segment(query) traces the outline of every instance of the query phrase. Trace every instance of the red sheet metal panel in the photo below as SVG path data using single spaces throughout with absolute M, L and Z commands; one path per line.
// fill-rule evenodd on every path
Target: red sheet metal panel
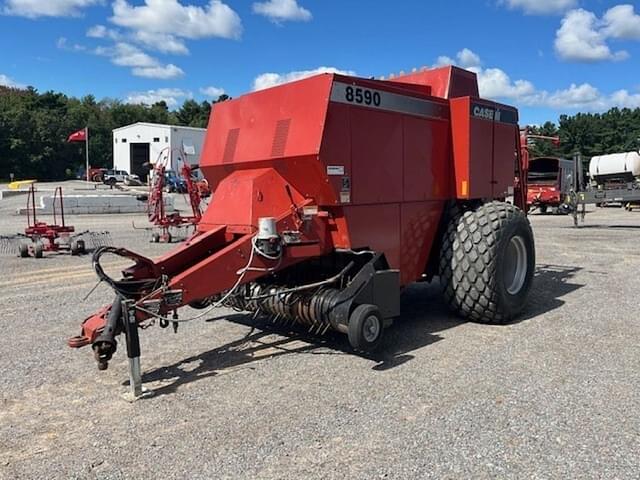
M 451 100 L 454 173 L 457 198 L 463 199 L 486 198 L 503 198 L 506 194 L 509 186 L 513 186 L 517 156 L 517 111 L 511 107 L 480 99 L 465 97 Z
M 493 173 L 493 187 L 492 196 L 495 198 L 503 198 L 510 194 L 509 187 L 513 187 L 516 174 L 518 148 L 517 143 L 519 132 L 517 111 L 511 107 L 495 104 L 496 112 L 496 117 L 494 123 L 494 150 Z
M 239 170 L 226 177 L 219 185 L 198 227 L 199 231 L 206 231 L 221 225 L 227 225 L 233 227 L 247 227 L 242 233 L 254 233 L 259 217 L 267 217 L 291 210 L 291 200 L 285 186 L 288 182 L 273 168 Z M 295 189 L 290 187 L 289 191 L 297 205 L 302 205 L 305 200 Z
M 424 272 L 435 237 L 444 205 L 443 201 L 433 201 L 429 202 L 406 202 L 401 205 L 401 237 L 400 262 L 401 284 L 406 285 L 420 278 Z
M 436 97 L 449 99 L 466 96 L 475 97 L 479 96 L 476 74 L 472 72 L 453 66 L 447 66 L 439 68 L 423 70 L 393 78 L 393 82 L 421 85 L 428 86 L 431 90 L 430 94 Z
M 351 115 L 353 188 L 351 202 L 355 204 L 382 203 L 401 202 L 403 197 L 403 140 L 402 115 L 359 108 L 352 108 Z
M 251 93 L 229 101 L 214 104 L 201 159 L 201 167 L 205 175 L 215 184 L 230 170 L 223 167 L 244 168 L 243 164 L 267 161 L 280 158 L 315 156 L 319 153 L 327 107 L 333 75 L 325 74 L 286 85 Z
M 404 133 L 403 140 L 404 167 L 403 196 L 403 201 L 414 201 L 451 198 L 453 184 L 452 180 L 452 167 L 450 158 L 451 146 L 449 131 L 450 127 L 448 122 L 405 116 L 403 120 Z
M 401 248 L 400 237 L 400 203 L 387 204 L 348 206 L 343 207 L 348 224 L 351 248 L 360 248 L 367 247 L 377 251 L 384 252 L 388 261 L 392 268 L 400 268 Z

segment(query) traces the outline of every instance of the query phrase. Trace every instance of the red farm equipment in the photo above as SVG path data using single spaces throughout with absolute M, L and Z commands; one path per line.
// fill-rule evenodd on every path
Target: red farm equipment
M 152 232 L 152 242 L 161 242 L 171 243 L 172 239 L 171 229 L 194 227 L 200 220 L 202 216 L 201 207 L 202 200 L 201 189 L 195 182 L 192 168 L 185 159 L 184 152 L 168 148 L 160 152 L 153 170 L 153 174 L 149 184 L 148 209 L 148 217 L 150 222 L 159 228 L 160 232 Z M 192 212 L 191 215 L 183 216 L 178 212 L 168 213 L 165 208 L 164 195 L 167 189 L 167 165 L 172 165 L 172 155 L 177 152 L 177 161 L 181 182 L 183 182 Z
M 110 244 L 110 237 L 107 231 L 99 233 L 87 231 L 76 233 L 74 226 L 67 225 L 65 221 L 64 202 L 63 198 L 62 187 L 57 187 L 54 192 L 52 204 L 52 211 L 53 223 L 39 221 L 37 216 L 36 197 L 35 185 L 31 185 L 27 197 L 27 226 L 24 233 L 0 238 L 4 247 L 3 250 L 12 252 L 16 249 L 12 246 L 17 242 L 19 255 L 24 258 L 31 256 L 42 259 L 44 252 L 67 252 L 73 255 L 80 255 L 86 253 L 88 241 L 91 248 L 106 246 Z
M 320 334 L 330 329 L 346 334 L 354 351 L 371 351 L 380 345 L 385 328 L 400 314 L 400 289 L 413 282 L 440 277 L 445 298 L 455 312 L 473 321 L 497 324 L 508 322 L 522 311 L 532 282 L 535 260 L 533 235 L 526 214 L 526 177 L 516 108 L 479 98 L 476 75 L 452 66 L 397 77 L 389 81 L 325 74 L 252 93 L 214 105 L 200 166 L 215 193 L 192 237 L 156 261 L 122 248 L 102 248 L 94 254 L 94 263 L 99 278 L 114 287 L 115 299 L 84 321 L 80 335 L 69 339 L 70 347 L 92 346 L 99 369 L 105 369 L 116 348 L 115 336 L 125 332 L 133 396 L 141 394 L 138 329 L 159 318 L 161 326 L 205 316 L 212 308 L 224 306 L 300 324 Z M 102 255 L 120 255 L 135 262 L 118 280 L 108 277 L 99 265 Z M 199 316 L 178 320 L 177 309 L 185 305 L 206 309 Z
M 529 147 L 537 140 L 551 141 L 556 146 L 560 145 L 560 138 L 556 136 L 546 136 L 529 133 L 529 128 L 521 130 L 521 140 L 523 147 L 523 156 L 527 165 L 527 207 L 531 210 L 538 210 L 543 214 L 550 210 L 554 212 L 569 213 L 570 209 L 566 201 L 567 196 L 575 189 L 576 171 L 574 160 L 569 160 L 548 156 L 530 158 Z

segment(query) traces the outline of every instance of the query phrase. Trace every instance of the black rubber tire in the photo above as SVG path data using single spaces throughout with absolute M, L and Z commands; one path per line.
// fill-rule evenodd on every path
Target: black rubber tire
M 160 235 L 157 232 L 153 232 L 155 233 L 152 233 L 151 240 L 152 243 L 159 243 L 160 239 Z
M 34 257 L 38 259 L 43 258 L 44 246 L 42 242 L 40 241 L 36 241 L 33 248 L 34 252 Z
M 382 340 L 384 329 L 384 321 L 377 306 L 368 304 L 363 304 L 356 307 L 350 315 L 348 327 L 348 338 L 351 345 L 355 351 L 366 352 L 372 352 L 379 346 Z M 366 322 L 369 318 L 377 322 L 377 335 L 373 338 L 367 338 L 365 330 Z
M 171 233 L 169 232 L 167 232 L 166 237 L 166 243 L 171 243 L 173 239 Z
M 86 247 L 85 240 L 81 239 L 80 238 L 77 242 L 78 246 L 78 252 L 81 256 L 82 255 L 86 253 Z
M 79 255 L 80 252 L 77 239 L 72 239 L 70 243 L 70 254 L 74 256 Z
M 540 213 L 545 214 L 547 213 L 547 209 L 548 209 L 547 205 L 542 205 L 538 208 L 540 209 Z
M 448 224 L 442 243 L 439 270 L 445 299 L 453 310 L 464 318 L 481 323 L 498 324 L 507 323 L 520 313 L 524 306 L 532 283 L 535 267 L 535 249 L 533 235 L 527 216 L 518 208 L 505 202 L 492 201 L 478 206 L 456 205 L 450 208 Z M 521 285 L 516 292 L 510 293 L 505 281 L 506 253 L 513 243 L 519 243 L 526 253 L 526 272 Z
M 25 258 L 29 257 L 29 244 L 26 242 L 21 242 L 19 245 L 19 255 L 21 258 Z

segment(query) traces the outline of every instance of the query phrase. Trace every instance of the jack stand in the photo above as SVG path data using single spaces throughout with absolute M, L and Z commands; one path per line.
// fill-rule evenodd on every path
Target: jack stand
M 134 402 L 139 399 L 152 396 L 153 392 L 142 386 L 142 381 L 140 361 L 141 352 L 138 332 L 138 328 L 135 316 L 135 311 L 132 300 L 124 300 L 122 303 L 122 311 L 123 321 L 125 329 L 127 353 L 129 364 L 129 379 L 130 391 L 124 395 L 125 399 L 130 402 Z

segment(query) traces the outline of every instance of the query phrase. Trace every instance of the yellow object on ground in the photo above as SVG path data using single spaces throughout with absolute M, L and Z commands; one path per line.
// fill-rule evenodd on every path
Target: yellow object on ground
M 37 180 L 23 180 L 21 181 L 16 181 L 9 183 L 8 188 L 12 190 L 17 190 L 23 187 L 24 187 L 28 186 L 37 182 Z

